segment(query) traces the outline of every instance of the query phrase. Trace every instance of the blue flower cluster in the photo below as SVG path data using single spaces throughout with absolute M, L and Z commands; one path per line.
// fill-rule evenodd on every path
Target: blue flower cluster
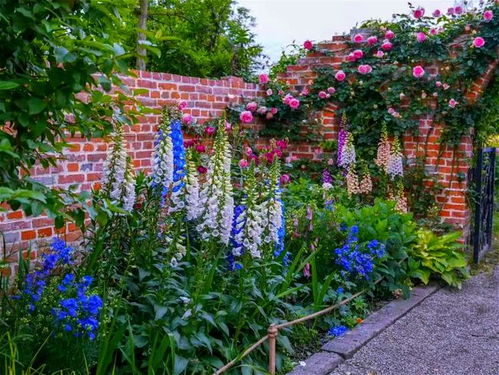
M 173 147 L 174 172 L 173 177 L 174 186 L 173 191 L 176 192 L 180 190 L 184 185 L 183 179 L 185 175 L 186 159 L 186 155 L 184 143 L 183 133 L 181 127 L 181 122 L 179 119 L 175 119 L 170 123 L 171 129 L 171 136 Z M 179 180 L 182 183 L 176 184 Z
M 365 250 L 361 250 L 361 244 L 359 244 L 358 233 L 359 227 L 355 225 L 350 228 L 345 244 L 341 247 L 335 249 L 336 263 L 341 266 L 346 274 L 355 275 L 357 274 L 369 280 L 369 274 L 374 270 L 374 259 L 383 257 L 385 253 L 385 245 L 376 240 L 373 240 L 367 243 Z
M 285 246 L 284 241 L 286 232 L 285 211 L 284 203 L 281 200 L 281 208 L 282 206 L 281 215 L 281 225 L 278 231 L 278 239 L 275 245 L 274 254 L 274 255 L 277 259 L 281 255 L 285 248 Z M 282 261 L 285 266 L 288 266 L 290 262 L 290 253 L 286 252 L 284 256 Z
M 74 263 L 73 256 L 73 248 L 67 245 L 62 239 L 54 237 L 52 240 L 48 253 L 41 255 L 42 261 L 42 268 L 33 272 L 29 273 L 26 278 L 25 286 L 22 292 L 24 297 L 27 297 L 29 303 L 28 307 L 30 311 L 35 311 L 35 303 L 39 302 L 46 287 L 47 279 L 55 268 L 65 265 L 70 265 Z
M 90 340 L 94 340 L 99 326 L 99 313 L 103 306 L 102 300 L 98 295 L 89 293 L 89 288 L 93 280 L 91 276 L 84 276 L 80 282 L 76 282 L 75 275 L 70 273 L 65 275 L 58 287 L 64 297 L 59 303 L 58 307 L 51 310 L 56 320 L 58 326 L 63 327 L 64 331 L 72 332 L 75 337 L 81 337 L 86 335 Z
M 328 335 L 331 336 L 335 337 L 339 337 L 345 334 L 348 330 L 347 326 L 339 325 L 338 326 L 334 326 L 329 329 L 328 331 Z
M 233 249 L 241 248 L 241 254 L 245 253 L 244 252 L 244 247 L 242 243 L 238 242 L 236 238 L 239 233 L 244 229 L 244 223 L 238 230 L 236 226 L 239 221 L 239 216 L 243 213 L 246 208 L 246 205 L 239 205 L 234 208 L 234 214 L 232 223 L 231 238 L 230 240 L 231 244 L 231 248 L 227 255 L 228 267 L 230 271 L 238 270 L 242 268 L 241 264 L 235 261 L 235 257 L 232 250 Z

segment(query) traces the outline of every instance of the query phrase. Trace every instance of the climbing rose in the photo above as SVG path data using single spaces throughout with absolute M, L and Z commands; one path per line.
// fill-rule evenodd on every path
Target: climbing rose
M 491 10 L 486 10 L 483 14 L 483 16 L 484 20 L 488 21 L 492 20 L 493 16 L 493 11 Z
M 186 108 L 188 104 L 187 101 L 183 100 L 184 101 L 180 101 L 178 105 L 179 110 L 182 110 Z
M 353 52 L 348 54 L 346 59 L 348 60 L 346 61 L 352 62 L 356 60 L 355 56 L 354 56 Z
M 294 98 L 292 98 L 289 102 L 289 106 L 293 109 L 297 109 L 300 105 L 300 101 L 298 99 Z
M 272 89 L 268 89 L 266 92 L 267 96 L 271 96 L 273 94 L 273 90 Z
M 303 47 L 307 50 L 311 50 L 313 48 L 313 44 L 310 40 L 306 40 L 303 45 Z
M 356 34 L 353 39 L 354 39 L 354 42 L 358 43 L 362 43 L 364 40 L 364 38 L 362 34 Z
M 371 36 L 367 38 L 367 42 L 369 45 L 373 45 L 377 43 L 377 37 L 375 36 Z
M 200 153 L 204 153 L 206 151 L 206 147 L 203 145 L 197 145 L 196 147 L 196 151 Z
M 454 9 L 455 14 L 459 15 L 463 13 L 463 8 L 460 6 L 456 6 Z
M 353 51 L 353 56 L 357 59 L 359 59 L 363 57 L 363 51 L 361 50 L 357 50 Z
M 438 9 L 437 9 L 432 13 L 433 17 L 440 17 L 441 13 L 442 12 Z
M 426 39 L 426 34 L 423 32 L 417 32 L 416 35 L 417 42 L 419 42 L 420 43 L 425 41 Z
M 287 105 L 289 105 L 290 100 L 294 97 L 290 94 L 287 94 L 283 99 L 283 103 Z
M 327 93 L 324 91 L 320 91 L 318 94 L 319 98 L 324 99 L 327 97 Z
M 438 33 L 437 29 L 433 28 L 430 29 L 430 34 L 433 35 L 437 35 Z
M 274 116 L 278 111 L 278 109 L 274 107 L 270 109 L 270 111 Z
M 327 91 L 329 92 L 327 93 L 334 94 L 336 90 L 335 89 L 334 87 L 328 87 Z
M 375 55 L 376 57 L 381 58 L 384 56 L 384 52 L 380 50 L 378 50 Z
M 419 7 L 413 11 L 413 16 L 417 19 L 418 19 L 424 16 L 425 13 L 425 9 L 421 7 Z
M 248 165 L 248 161 L 244 159 L 241 159 L 238 164 L 240 164 L 238 165 L 242 168 L 246 168 Z
M 339 81 L 343 81 L 346 77 L 346 74 L 341 70 L 339 70 L 335 75 L 335 79 Z
M 455 99 L 451 98 L 453 99 L 450 99 L 448 105 L 450 106 L 448 107 L 454 108 L 455 108 L 455 107 L 458 103 Z
M 364 65 L 360 65 L 358 68 L 358 72 L 363 75 L 368 74 L 371 72 L 372 72 L 372 67 L 370 65 L 366 64 Z
M 389 30 L 388 29 L 385 33 L 385 38 L 387 39 L 391 39 L 395 37 L 395 35 L 393 31 Z
M 481 37 L 476 37 L 473 41 L 472 43 L 474 47 L 479 48 L 483 47 L 485 43 L 485 40 Z
M 227 121 L 225 121 L 225 130 L 227 131 L 231 131 L 232 129 L 232 125 Z
M 269 78 L 267 74 L 260 74 L 259 77 L 259 83 L 261 84 L 265 84 L 269 82 Z
M 420 78 L 424 76 L 425 72 L 424 68 L 423 67 L 418 65 L 413 68 L 413 76 L 416 78 Z
M 188 124 L 192 123 L 193 119 L 192 115 L 188 114 L 184 114 L 182 117 L 182 121 L 184 124 Z
M 436 83 L 435 83 L 437 87 L 441 87 L 442 86 L 442 82 L 440 81 L 436 81 Z
M 205 128 L 205 131 L 207 135 L 213 135 L 215 132 L 215 128 L 210 126 L 209 126 Z
M 263 115 L 267 112 L 267 108 L 263 106 L 261 107 L 259 107 L 257 111 L 258 114 Z
M 244 123 L 249 123 L 253 121 L 253 116 L 251 112 L 249 111 L 242 111 L 240 115 L 240 120 Z
M 385 40 L 381 46 L 381 47 L 384 51 L 388 51 L 392 49 L 393 45 L 392 43 L 387 40 Z
M 450 8 L 448 8 L 447 13 L 449 15 L 454 15 L 454 8 L 452 7 Z
M 246 110 L 253 112 L 257 109 L 258 105 L 256 102 L 249 102 L 246 106 Z

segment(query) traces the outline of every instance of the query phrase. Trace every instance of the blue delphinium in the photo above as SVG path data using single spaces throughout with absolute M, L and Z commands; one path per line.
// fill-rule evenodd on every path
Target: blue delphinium
M 171 129 L 171 137 L 173 145 L 173 156 L 174 164 L 173 181 L 174 183 L 173 192 L 179 191 L 184 185 L 183 179 L 185 175 L 186 159 L 186 155 L 184 143 L 183 133 L 181 127 L 181 122 L 179 119 L 175 119 L 170 123 Z
M 339 325 L 338 326 L 334 326 L 329 329 L 328 331 L 328 335 L 331 336 L 335 337 L 339 337 L 345 334 L 348 330 L 347 326 Z
M 274 255 L 277 259 L 281 255 L 285 248 L 285 243 L 284 243 L 286 232 L 285 213 L 285 209 L 284 204 L 281 200 L 281 225 L 278 230 L 278 240 L 275 244 Z M 282 261 L 285 266 L 288 266 L 290 262 L 290 252 L 286 252 L 283 257 Z
M 246 208 L 245 205 L 239 205 L 234 208 L 234 212 L 232 224 L 231 236 L 230 241 L 231 247 L 227 255 L 228 267 L 232 271 L 237 270 L 242 268 L 242 265 L 235 260 L 234 252 L 241 255 L 244 253 L 244 246 L 241 240 L 240 241 L 241 236 L 238 236 L 244 228 L 245 218 L 241 222 L 240 217 L 244 212 Z

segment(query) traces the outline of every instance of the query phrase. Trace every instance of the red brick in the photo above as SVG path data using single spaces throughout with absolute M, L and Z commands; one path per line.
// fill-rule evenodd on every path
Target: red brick
M 73 175 L 59 176 L 58 180 L 59 184 L 69 184 L 80 183 L 84 182 L 85 178 L 83 174 L 76 174 L 78 175 Z
M 22 211 L 15 211 L 13 212 L 7 213 L 7 219 L 22 219 L 23 217 L 24 216 Z
M 47 237 L 52 236 L 53 232 L 53 228 L 49 227 L 47 228 L 43 228 L 38 230 L 38 237 Z
M 24 240 L 32 240 L 36 238 L 36 232 L 33 230 L 28 230 L 26 231 L 22 231 L 21 234 L 21 239 Z

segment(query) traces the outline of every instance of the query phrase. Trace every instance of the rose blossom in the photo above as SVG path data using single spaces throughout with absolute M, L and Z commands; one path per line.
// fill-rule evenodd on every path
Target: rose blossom
M 440 17 L 441 15 L 441 11 L 438 9 L 437 9 L 432 13 L 433 17 Z
M 208 126 L 210 127 L 206 127 L 205 130 L 206 134 L 211 135 L 213 135 L 214 134 L 216 129 L 214 127 Z
M 454 100 L 453 98 L 449 100 L 449 104 L 448 102 L 449 107 L 454 108 L 455 108 L 458 103 L 455 99 Z
M 491 10 L 486 10 L 483 14 L 483 16 L 484 20 L 489 21 L 493 19 L 493 11 Z
M 269 78 L 267 74 L 260 74 L 259 77 L 259 83 L 261 84 L 265 84 L 269 82 Z
M 385 40 L 381 46 L 381 47 L 384 51 L 388 51 L 392 49 L 393 45 L 390 41 L 386 40 Z
M 227 131 L 231 131 L 232 129 L 232 125 L 227 121 L 225 121 L 225 130 Z
M 416 35 L 417 42 L 421 43 L 425 41 L 426 39 L 426 34 L 423 32 L 417 32 Z
M 286 149 L 288 145 L 286 141 L 281 139 L 282 140 L 277 140 L 276 142 L 276 146 L 280 148 L 282 150 Z
M 355 56 L 354 56 L 353 52 L 351 53 L 349 53 L 346 58 L 347 61 L 352 62 L 356 60 Z
M 353 56 L 357 59 L 359 59 L 363 57 L 363 51 L 358 49 L 354 51 L 353 52 Z
M 336 90 L 335 89 L 334 87 L 328 87 L 327 91 L 329 92 L 327 93 L 334 94 Z
M 345 80 L 346 76 L 346 74 L 341 70 L 339 70 L 335 75 L 335 79 L 339 81 L 341 81 Z
M 424 68 L 422 66 L 418 65 L 413 68 L 413 76 L 416 78 L 420 78 L 424 76 L 425 72 Z
M 201 144 L 202 145 L 197 145 L 195 149 L 196 149 L 196 151 L 200 153 L 204 153 L 206 151 L 206 147 L 205 146 Z
M 283 103 L 287 105 L 289 105 L 289 101 L 294 97 L 290 94 L 286 94 L 286 95 L 283 99 Z
M 290 181 L 290 176 L 288 174 L 284 174 L 280 176 L 280 183 L 283 185 L 288 184 Z
M 300 105 L 300 101 L 298 99 L 294 98 L 292 98 L 289 102 L 289 104 L 290 108 L 295 109 L 297 109 Z
M 253 112 L 257 109 L 258 105 L 256 102 L 249 102 L 246 106 L 246 110 Z
M 483 47 L 485 43 L 485 40 L 481 37 L 476 37 L 473 41 L 472 43 L 474 47 L 479 48 Z
M 433 35 L 437 35 L 438 33 L 437 29 L 433 28 L 430 29 L 430 34 Z
M 463 13 L 463 8 L 460 6 L 456 6 L 454 9 L 455 14 L 459 15 Z
M 454 13 L 454 8 L 452 7 L 450 8 L 448 8 L 447 13 L 447 14 L 452 16 L 453 14 L 454 16 L 455 11 Z
M 271 112 L 267 112 L 265 116 L 267 120 L 271 120 L 273 118 L 273 114 Z
M 373 45 L 377 43 L 378 40 L 376 36 L 371 36 L 367 38 L 367 42 L 369 45 Z
M 266 92 L 267 96 L 271 96 L 273 94 L 273 90 L 272 89 L 268 89 Z
M 249 123 L 253 121 L 253 116 L 251 112 L 249 111 L 242 111 L 240 115 L 240 120 L 244 123 Z
M 245 159 L 241 159 L 238 164 L 240 164 L 238 165 L 242 168 L 246 168 L 248 165 L 248 161 Z
M 188 104 L 187 101 L 183 100 L 184 101 L 180 101 L 178 105 L 179 110 L 182 110 L 186 108 Z
M 192 123 L 193 119 L 193 118 L 191 114 L 184 114 L 182 117 L 182 121 L 184 124 L 188 124 Z
M 270 109 L 270 111 L 274 116 L 278 111 L 278 109 L 274 107 Z
M 440 81 L 436 81 L 436 83 L 435 83 L 437 87 L 441 87 L 442 86 L 442 82 Z
M 199 173 L 204 174 L 207 172 L 207 168 L 203 166 L 198 166 L 197 170 L 198 170 Z
M 443 85 L 443 89 L 446 90 L 450 87 L 447 83 L 444 83 Z
M 388 111 L 388 113 L 392 115 L 393 114 L 396 112 L 394 108 L 393 107 L 389 107 L 387 111 Z
M 358 72 L 363 75 L 368 74 L 371 72 L 372 72 L 372 67 L 370 65 L 366 64 L 364 65 L 360 65 L 358 68 Z
M 306 40 L 303 45 L 303 47 L 307 50 L 311 50 L 313 48 L 313 44 L 310 40 Z
M 324 91 L 320 91 L 318 94 L 319 98 L 324 99 L 327 97 L 327 93 Z
M 249 146 L 245 148 L 245 153 L 248 157 L 249 156 L 253 155 L 253 149 L 252 151 L 251 146 L 250 148 Z
M 306 96 L 310 93 L 309 92 L 308 88 L 305 88 L 301 91 L 300 95 L 302 96 Z
M 380 50 L 378 50 L 375 55 L 375 57 L 382 58 L 384 56 L 384 52 Z
M 418 19 L 424 16 L 425 12 L 425 9 L 423 7 L 419 7 L 413 11 L 413 16 L 417 19 Z
M 394 32 L 390 30 L 387 30 L 385 33 L 385 38 L 388 39 L 393 39 L 395 36 Z
M 354 41 L 354 42 L 358 43 L 362 43 L 364 40 L 364 38 L 362 34 L 356 34 L 353 39 Z

